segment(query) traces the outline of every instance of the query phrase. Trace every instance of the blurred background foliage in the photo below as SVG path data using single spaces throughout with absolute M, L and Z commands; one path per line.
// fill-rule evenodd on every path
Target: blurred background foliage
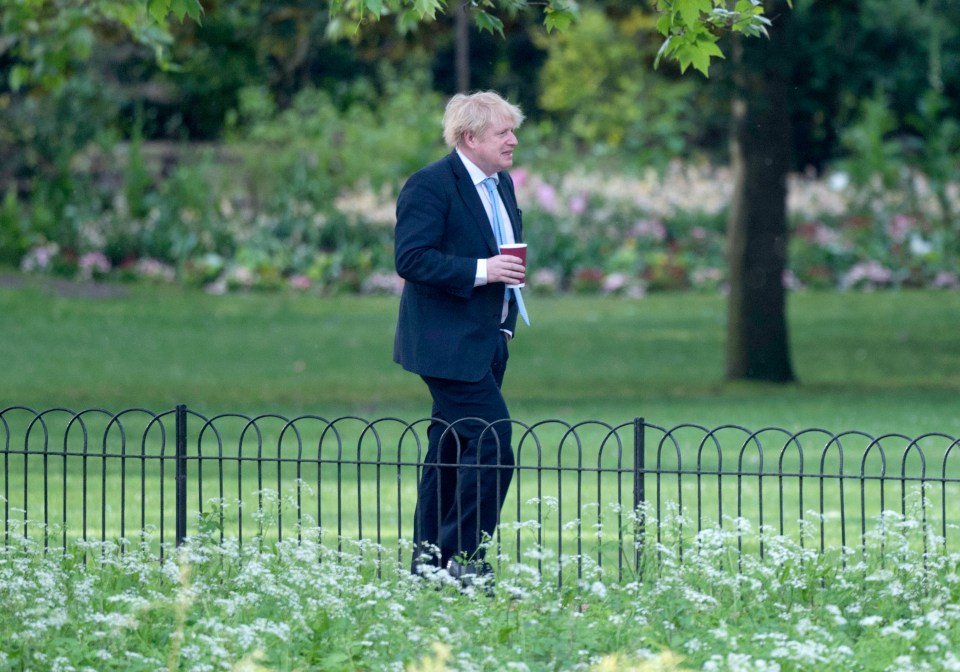
M 439 130 L 444 98 L 456 91 L 454 17 L 444 17 L 404 33 L 377 23 L 347 39 L 335 39 L 327 5 L 299 0 L 206 0 L 202 22 L 173 22 L 166 62 L 108 20 L 65 32 L 72 41 L 53 53 L 66 76 L 23 85 L 14 75 L 21 66 L 9 32 L 0 39 L 0 235 L 0 265 L 86 278 L 106 277 L 172 279 L 224 288 L 292 285 L 330 291 L 395 291 L 391 258 L 393 198 L 407 174 L 444 153 Z M 504 38 L 470 29 L 470 89 L 498 89 L 527 112 L 518 164 L 524 168 L 529 234 L 545 288 L 635 292 L 696 286 L 713 288 L 723 285 L 723 222 L 731 84 L 727 65 L 718 61 L 708 79 L 653 62 L 660 43 L 650 2 L 584 2 L 580 21 L 567 32 L 547 35 L 536 16 L 507 17 Z M 943 0 L 797 0 L 791 107 L 794 167 L 800 178 L 825 181 L 844 199 L 842 207 L 793 209 L 792 271 L 801 285 L 910 284 L 952 286 L 960 247 L 957 185 L 960 150 L 960 4 Z M 685 189 L 691 171 L 700 175 L 708 190 Z M 660 207 L 656 197 L 680 190 L 672 207 Z M 23 30 L 5 19 L 4 31 Z

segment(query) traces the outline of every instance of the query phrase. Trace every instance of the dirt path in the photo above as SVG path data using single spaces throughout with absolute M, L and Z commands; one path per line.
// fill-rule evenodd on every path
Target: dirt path
M 9 288 L 14 289 L 31 287 L 40 289 L 46 292 L 69 298 L 102 299 L 120 298 L 129 295 L 129 290 L 126 286 L 115 283 L 102 283 L 75 281 L 62 278 L 7 272 L 0 274 L 0 288 Z

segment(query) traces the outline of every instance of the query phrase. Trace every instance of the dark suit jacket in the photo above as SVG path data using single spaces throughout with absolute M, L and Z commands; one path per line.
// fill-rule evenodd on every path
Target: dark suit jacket
M 501 325 L 504 283 L 494 283 L 474 287 L 477 260 L 498 254 L 496 239 L 480 198 L 464 164 L 455 151 L 409 177 L 398 198 L 395 240 L 395 260 L 397 272 L 406 282 L 401 296 L 393 359 L 407 370 L 421 375 L 464 381 L 477 381 L 488 372 L 502 327 L 514 332 L 517 318 L 517 308 L 512 292 L 506 321 Z M 521 212 L 517 207 L 512 180 L 506 171 L 499 174 L 499 192 L 510 218 L 516 242 L 522 242 Z

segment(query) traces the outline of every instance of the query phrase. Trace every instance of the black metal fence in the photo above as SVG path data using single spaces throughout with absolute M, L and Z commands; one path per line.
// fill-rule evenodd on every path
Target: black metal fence
M 821 552 L 843 548 L 868 552 L 874 534 L 883 533 L 891 515 L 910 523 L 900 527 L 918 548 L 955 545 L 960 514 L 960 439 L 944 434 L 872 436 L 863 432 L 794 431 L 773 427 L 753 431 L 733 424 L 709 429 L 692 423 L 665 428 L 637 418 L 619 424 L 549 420 L 528 425 L 513 420 L 515 463 L 513 476 L 495 543 L 497 556 L 539 566 L 546 556 L 592 562 L 617 576 L 640 571 L 641 551 L 652 544 L 683 556 L 701 531 L 714 528 L 735 530 L 737 551 L 764 554 L 769 538 L 784 537 Z M 163 412 L 9 408 L 0 410 L 2 525 L 5 545 L 19 537 L 41 539 L 44 546 L 65 547 L 73 540 L 125 540 L 153 545 L 159 553 L 201 531 L 244 544 L 318 533 L 327 544 L 375 543 L 376 551 L 408 564 L 417 484 L 426 451 L 428 419 L 407 422 L 396 418 L 379 418 L 222 414 L 209 417 L 181 406 Z

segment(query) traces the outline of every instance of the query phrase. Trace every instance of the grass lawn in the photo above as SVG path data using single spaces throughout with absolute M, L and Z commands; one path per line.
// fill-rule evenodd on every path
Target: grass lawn
M 893 291 L 872 293 L 803 293 L 790 295 L 788 307 L 792 354 L 798 383 L 786 385 L 723 381 L 724 297 L 670 293 L 641 300 L 581 297 L 530 297 L 532 328 L 521 327 L 513 344 L 505 391 L 513 417 L 529 424 L 554 417 L 571 422 L 594 419 L 617 423 L 639 416 L 665 427 L 687 422 L 715 426 L 731 422 L 756 429 L 773 424 L 795 431 L 818 426 L 834 432 L 856 429 L 875 434 L 897 432 L 913 435 L 935 431 L 960 434 L 957 394 L 960 387 L 960 292 Z M 318 297 L 292 293 L 213 296 L 197 290 L 144 286 L 92 287 L 8 275 L 0 285 L 0 360 L 3 364 L 0 406 L 103 408 L 110 410 L 139 406 L 160 410 L 181 402 L 207 415 L 220 412 L 384 416 L 418 419 L 429 413 L 429 397 L 421 381 L 391 362 L 396 297 Z
M 157 481 L 157 464 L 142 464 L 134 431 L 122 490 L 116 491 L 116 461 L 10 456 L 10 522 L 30 516 L 75 531 L 79 515 L 103 545 L 73 545 L 67 553 L 48 553 L 42 533 L 24 538 L 13 524 L 10 544 L 0 546 L 0 669 L 362 669 L 675 670 L 958 669 L 959 624 L 956 539 L 928 554 L 925 524 L 936 534 L 938 510 L 958 494 L 931 489 L 923 520 L 886 518 L 881 530 L 871 517 L 865 556 L 816 555 L 819 530 L 835 543 L 838 518 L 828 516 L 806 546 L 765 537 L 766 556 L 758 554 L 757 527 L 745 535 L 728 522 L 714 529 L 719 496 L 726 515 L 737 515 L 741 484 L 749 507 L 761 485 L 758 477 L 686 479 L 683 506 L 696 517 L 701 496 L 707 524 L 692 547 L 700 520 L 648 522 L 648 538 L 640 574 L 626 566 L 622 582 L 599 581 L 617 570 L 616 542 L 608 536 L 602 558 L 589 543 L 600 509 L 589 505 L 597 477 L 585 476 L 582 507 L 568 475 L 546 474 L 544 496 L 564 488 L 564 502 L 543 514 L 544 550 L 521 555 L 505 538 L 494 597 L 462 595 L 453 587 L 424 588 L 402 570 L 407 552 L 393 546 L 412 510 L 414 479 L 368 466 L 296 474 L 317 486 L 302 506 L 331 535 L 338 531 L 331 515 L 343 499 L 345 535 L 384 540 L 382 550 L 357 541 L 339 556 L 333 543 L 250 544 L 262 508 L 268 523 L 291 531 L 290 466 L 265 465 L 263 487 L 277 490 L 265 504 L 243 492 L 245 525 L 244 549 L 197 540 L 161 563 L 143 549 L 114 547 L 120 525 L 139 530 L 142 515 L 156 528 L 157 515 L 173 505 L 173 473 L 167 464 L 161 503 L 153 486 L 144 506 L 138 504 L 144 483 Z M 685 423 L 846 431 L 960 434 L 957 406 L 960 375 L 960 292 L 887 292 L 872 294 L 804 293 L 790 296 L 790 329 L 798 384 L 780 385 L 723 382 L 724 299 L 681 293 L 637 300 L 530 297 L 533 327 L 519 332 L 505 389 L 515 418 L 532 425 L 544 420 L 627 422 L 636 415 L 668 428 Z M 223 413 L 423 418 L 430 406 L 423 383 L 390 362 L 396 298 L 321 298 L 289 293 L 217 296 L 168 287 L 89 287 L 0 277 L 0 406 L 166 410 L 180 402 L 207 416 Z M 766 525 L 776 524 L 775 506 L 785 497 L 789 538 L 808 509 L 846 507 L 848 545 L 860 544 L 858 482 L 827 481 L 826 504 L 820 504 L 824 479 L 807 477 L 803 504 L 769 475 L 763 481 Z M 190 506 L 205 498 L 240 496 L 240 463 L 228 463 L 223 485 L 209 462 L 202 497 L 191 480 Z M 884 500 L 868 482 L 864 510 L 899 509 L 894 478 Z M 507 505 L 518 521 L 541 520 L 526 490 Z M 663 478 L 664 499 L 676 499 L 677 479 Z M 254 464 L 245 463 L 243 480 L 258 490 Z M 604 535 L 625 521 L 606 513 Z M 811 449 L 806 469 L 820 469 L 818 451 Z M 647 473 L 648 503 L 660 482 Z M 891 450 L 889 473 L 898 473 L 900 455 Z M 91 450 L 100 450 L 100 437 L 91 422 Z M 755 469 L 753 449 L 745 451 L 744 468 Z M 383 509 L 384 519 L 368 517 L 374 504 Z M 683 560 L 672 550 L 685 538 Z M 30 451 L 45 444 L 37 431 Z M 857 460 L 854 440 L 844 446 Z M 77 499 L 81 477 L 88 493 Z
M 553 418 L 576 424 L 594 418 L 617 426 L 639 415 L 667 429 L 687 422 L 714 428 L 730 423 L 748 428 L 825 429 L 804 439 L 805 473 L 815 473 L 830 435 L 857 429 L 873 435 L 900 433 L 911 437 L 934 431 L 959 436 L 960 341 L 960 292 L 802 293 L 789 297 L 793 357 L 799 383 L 783 385 L 723 381 L 724 298 L 693 294 L 656 295 L 643 300 L 531 296 L 533 328 L 520 327 L 505 388 L 513 417 L 537 429 L 545 447 L 544 465 L 577 465 L 577 445 L 566 438 L 562 461 L 555 450 L 564 432 L 560 423 L 538 424 Z M 31 278 L 10 278 L 0 285 L 0 312 L 4 326 L 0 354 L 5 363 L 0 406 L 103 408 L 113 412 L 134 406 L 161 412 L 180 402 L 207 416 L 223 413 L 382 417 L 414 422 L 430 412 L 426 386 L 391 362 L 396 297 L 317 297 L 291 293 L 213 296 L 197 290 L 144 286 L 84 286 Z M 63 465 L 13 457 L 8 485 L 13 493 L 34 493 L 46 469 L 53 488 L 46 506 L 57 521 L 84 506 L 76 501 L 78 459 Z M 354 530 L 361 525 L 352 503 L 341 510 L 328 484 L 302 505 L 324 524 L 343 513 Z M 783 505 L 791 523 L 819 504 L 819 482 L 809 482 L 802 502 L 792 480 Z M 747 434 L 725 430 L 730 443 L 724 447 L 724 470 L 757 471 L 756 451 L 749 445 L 739 465 L 736 450 Z M 717 510 L 714 479 L 704 479 L 705 495 L 691 476 L 685 482 L 682 500 L 687 507 L 703 497 L 710 518 Z M 406 521 L 388 476 L 381 504 L 388 536 L 398 535 L 393 517 Z M 98 461 L 85 465 L 90 474 L 89 529 L 99 528 Z M 128 525 L 136 525 L 140 463 L 129 461 Z M 785 439 L 775 432 L 764 434 L 764 474 L 778 471 L 776 456 Z M 288 463 L 281 480 L 274 466 L 266 465 L 266 486 L 287 494 L 297 474 Z M 857 474 L 867 441 L 845 440 L 845 474 Z M 251 495 L 238 486 L 229 466 L 224 494 L 214 480 L 203 486 L 203 497 Z M 945 442 L 922 444 L 930 475 L 938 475 Z M 702 432 L 685 432 L 683 468 L 693 469 Z M 736 515 L 737 482 L 725 480 L 723 512 Z M 840 485 L 827 480 L 824 511 L 840 507 Z M 889 449 L 887 474 L 899 473 L 903 442 Z M 57 496 L 59 473 L 71 474 L 70 500 Z M 766 477 L 764 499 L 770 507 L 778 498 L 776 481 Z M 835 446 L 828 451 L 823 473 L 837 474 Z M 859 502 L 856 480 L 846 483 L 848 507 Z M 678 498 L 674 479 L 664 478 L 663 497 Z M 761 482 L 748 477 L 742 484 L 751 501 Z M 414 475 L 406 476 L 404 502 L 413 502 Z M 656 433 L 649 435 L 648 466 L 655 466 Z M 519 441 L 523 462 L 530 460 L 534 441 Z M 784 472 L 797 471 L 795 449 L 789 448 Z M 564 508 L 556 517 L 560 525 L 581 513 Z M 359 491 L 347 487 L 344 502 L 360 502 Z M 873 451 L 866 473 L 878 473 L 877 451 Z M 263 443 L 276 454 L 276 436 L 269 432 Z M 566 481 L 566 508 L 578 483 Z M 396 438 L 383 440 L 396 461 Z M 357 437 L 349 432 L 344 444 L 356 451 Z M 588 440 L 584 464 L 597 459 Z M 367 436 L 364 460 L 376 458 Z M 301 478 L 319 485 L 319 474 L 303 473 Z M 323 478 L 344 478 L 329 465 Z M 666 448 L 664 468 L 678 464 Z M 115 512 L 104 522 L 112 529 L 119 527 Z M 403 459 L 416 458 L 408 438 Z M 316 442 L 308 430 L 305 457 Z M 715 469 L 708 447 L 704 469 Z M 28 507 L 34 517 L 44 508 L 35 502 Z M 246 466 L 245 482 L 256 474 L 253 466 Z M 244 424 L 242 420 L 227 436 L 234 437 Z M 590 502 L 596 486 L 584 486 Z M 918 473 L 914 454 L 908 472 Z M 526 489 L 520 501 L 539 493 Z M 363 524 L 365 535 L 374 529 L 370 521 Z M 174 505 L 171 490 L 163 508 Z M 655 497 L 651 475 L 647 496 Z M 218 477 L 210 466 L 204 478 Z M 31 451 L 41 445 L 33 435 Z

